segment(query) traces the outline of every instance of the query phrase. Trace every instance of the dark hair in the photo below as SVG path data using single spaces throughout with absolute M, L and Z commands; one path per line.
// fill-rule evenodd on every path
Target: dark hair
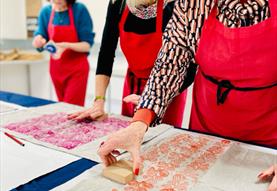
M 70 5 L 74 4 L 76 1 L 77 0 L 66 0 L 67 4 Z
M 77 1 L 75 0 L 66 0 L 66 3 L 69 5 L 71 5 L 75 3 Z M 46 0 L 49 1 L 51 0 Z

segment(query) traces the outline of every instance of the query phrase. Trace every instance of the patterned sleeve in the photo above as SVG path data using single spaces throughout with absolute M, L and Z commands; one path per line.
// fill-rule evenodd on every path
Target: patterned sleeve
M 174 97 L 179 94 L 184 83 L 186 83 L 188 76 L 190 66 L 195 64 L 195 54 L 197 47 L 197 43 L 199 40 L 201 31 L 205 18 L 207 18 L 212 6 L 213 0 L 177 0 L 174 9 L 172 17 L 167 26 L 163 36 L 163 44 L 155 64 L 148 81 L 137 109 L 145 108 L 154 111 L 156 115 L 156 117 L 152 125 L 155 125 L 161 123 L 162 118 L 168 106 Z

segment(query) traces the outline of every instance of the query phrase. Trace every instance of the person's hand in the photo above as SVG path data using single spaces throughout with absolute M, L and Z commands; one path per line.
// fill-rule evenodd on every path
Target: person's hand
M 39 48 L 43 47 L 46 43 L 46 39 L 41 36 L 42 35 L 38 35 L 34 37 L 32 44 L 35 48 Z
M 99 121 L 101 121 L 107 118 L 108 115 L 105 113 L 104 108 L 104 100 L 98 99 L 100 100 L 96 100 L 91 108 L 81 111 L 71 114 L 68 115 L 68 119 L 73 120 L 82 121 L 80 120 L 89 119 Z
M 69 48 L 69 44 L 65 42 L 61 42 L 59 43 L 55 43 L 57 49 L 56 53 L 55 53 L 51 56 L 55 59 L 60 59 L 61 57 L 61 56 L 65 50 Z
M 269 186 L 267 191 L 277 191 L 277 164 L 276 164 L 272 166 L 268 169 L 262 172 L 258 175 L 259 180 L 264 181 L 272 178 L 271 184 Z
M 140 149 L 143 139 L 145 133 L 147 128 L 147 125 L 142 122 L 138 121 L 132 123 L 126 128 L 120 130 L 110 135 L 104 143 L 99 147 L 98 154 L 100 157 L 105 166 L 108 166 L 115 162 L 116 162 L 116 157 L 112 154 L 118 151 L 115 149 L 122 149 L 128 151 L 131 155 L 133 162 L 133 171 L 135 175 L 139 174 L 140 167 L 142 162 L 140 156 Z
M 138 105 L 139 101 L 141 97 L 142 96 L 140 96 L 136 94 L 131 94 L 123 98 L 123 101 L 127 103 L 133 103 L 134 105 Z

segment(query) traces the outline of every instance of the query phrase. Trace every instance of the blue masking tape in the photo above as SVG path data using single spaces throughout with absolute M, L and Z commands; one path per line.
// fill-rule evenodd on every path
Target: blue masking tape
M 44 49 L 53 54 L 54 53 L 56 53 L 57 49 L 55 45 L 50 43 L 48 44 L 46 44 L 44 48 Z

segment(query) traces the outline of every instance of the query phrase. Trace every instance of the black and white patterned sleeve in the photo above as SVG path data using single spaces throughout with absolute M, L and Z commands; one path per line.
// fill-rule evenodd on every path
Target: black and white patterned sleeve
M 200 37 L 200 33 L 205 19 L 209 13 L 212 5 L 212 0 L 177 0 L 174 9 L 172 17 L 167 26 L 163 36 L 163 44 L 155 64 L 143 93 L 137 109 L 145 108 L 154 111 L 156 115 L 156 117 L 152 125 L 155 125 L 160 123 L 168 106 L 174 97 L 179 94 L 179 93 L 183 87 L 183 84 L 187 83 L 188 77 L 188 73 L 194 73 L 187 70 L 195 68 L 190 66 L 195 65 L 195 58 L 194 58 L 197 47 L 197 43 Z

